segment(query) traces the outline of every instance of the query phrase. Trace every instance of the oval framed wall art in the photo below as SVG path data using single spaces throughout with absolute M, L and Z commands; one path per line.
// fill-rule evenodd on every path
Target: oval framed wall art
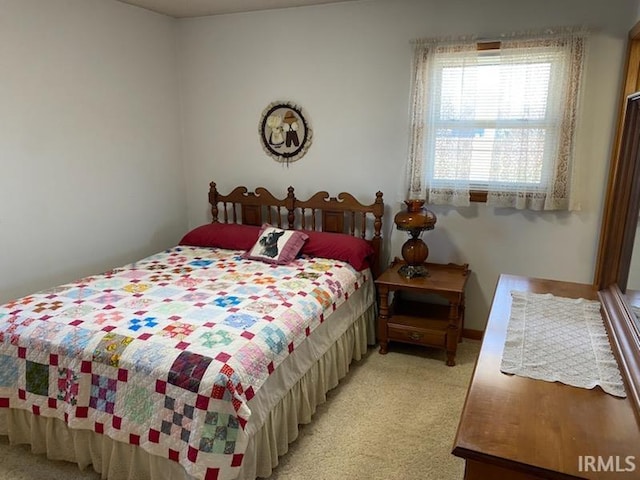
M 304 116 L 301 107 L 291 102 L 273 102 L 266 107 L 262 114 L 259 125 L 259 134 L 261 143 L 265 152 L 276 161 L 287 164 L 298 160 L 306 154 L 311 144 L 312 138 L 312 131 L 307 120 Z

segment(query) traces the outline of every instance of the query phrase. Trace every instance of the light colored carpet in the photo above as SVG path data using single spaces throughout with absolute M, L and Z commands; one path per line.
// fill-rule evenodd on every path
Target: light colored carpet
M 457 367 L 447 367 L 444 362 L 444 353 L 438 350 L 391 343 L 388 355 L 380 355 L 372 348 L 366 357 L 352 365 L 350 373 L 328 396 L 328 401 L 319 407 L 311 424 L 301 427 L 300 434 L 269 480 L 298 480 L 302 479 L 325 480 L 460 480 L 463 476 L 464 462 L 450 454 L 467 387 L 481 342 L 465 340 L 458 348 Z M 75 464 L 49 461 L 42 456 L 33 455 L 26 446 L 9 446 L 6 437 L 0 437 L 0 480 L 97 480 L 101 477 L 90 469 L 82 473 Z

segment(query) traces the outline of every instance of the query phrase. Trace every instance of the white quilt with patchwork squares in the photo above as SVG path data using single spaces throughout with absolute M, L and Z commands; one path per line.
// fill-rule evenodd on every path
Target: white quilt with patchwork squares
M 0 408 L 27 409 L 35 414 L 62 419 L 70 428 L 89 429 L 122 442 L 137 445 L 152 454 L 178 461 L 190 475 L 203 480 L 236 478 L 248 440 L 244 428 L 252 415 L 247 403 L 276 368 L 299 345 L 366 281 L 366 277 L 344 262 L 315 258 L 301 258 L 286 266 L 242 259 L 240 251 L 178 246 L 131 265 L 42 292 L 0 306 Z

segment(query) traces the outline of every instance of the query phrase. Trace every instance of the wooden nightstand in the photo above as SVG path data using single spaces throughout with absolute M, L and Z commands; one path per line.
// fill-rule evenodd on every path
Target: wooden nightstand
M 380 299 L 380 313 L 378 321 L 378 338 L 380 345 L 379 353 L 386 354 L 389 340 L 441 348 L 446 350 L 446 363 L 450 366 L 455 365 L 455 357 L 458 343 L 461 339 L 464 322 L 464 291 L 470 272 L 468 265 L 446 264 L 448 265 L 426 263 L 429 275 L 425 277 L 408 279 L 398 273 L 398 269 L 405 263 L 397 258 L 386 271 L 375 281 Z M 423 294 L 434 294 L 446 300 L 449 304 L 440 304 L 405 300 L 401 296 L 402 291 Z M 389 292 L 394 292 L 393 304 L 389 306 Z

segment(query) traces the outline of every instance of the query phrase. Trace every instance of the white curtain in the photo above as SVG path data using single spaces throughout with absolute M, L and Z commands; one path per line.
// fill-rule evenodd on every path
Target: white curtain
M 487 191 L 487 204 L 495 206 L 537 210 L 569 209 L 573 207 L 571 192 L 573 144 L 587 32 L 583 29 L 564 28 L 539 32 L 504 35 L 499 38 L 499 49 L 479 50 L 479 40 L 475 37 L 425 39 L 415 41 L 410 118 L 410 138 L 408 168 L 408 198 L 426 198 L 429 204 L 470 205 L 470 190 Z

